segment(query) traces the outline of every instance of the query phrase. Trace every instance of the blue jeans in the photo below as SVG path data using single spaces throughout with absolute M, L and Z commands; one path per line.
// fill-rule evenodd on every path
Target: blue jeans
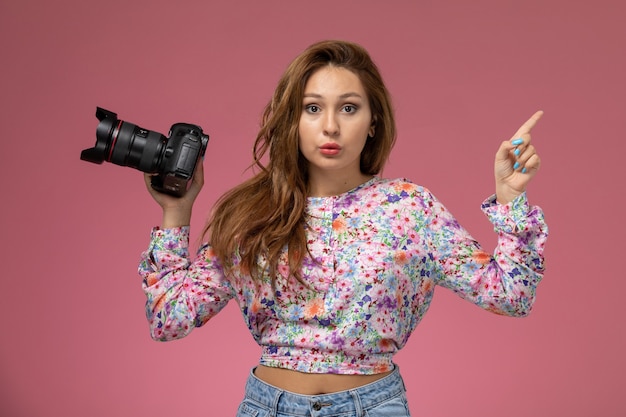
M 244 400 L 239 406 L 237 417 L 293 417 L 297 416 L 324 417 L 406 417 L 410 416 L 405 393 L 405 387 L 397 365 L 391 374 L 372 383 L 350 390 L 327 394 L 317 395 L 302 395 L 283 390 L 268 384 L 257 378 L 252 371 L 247 381 Z

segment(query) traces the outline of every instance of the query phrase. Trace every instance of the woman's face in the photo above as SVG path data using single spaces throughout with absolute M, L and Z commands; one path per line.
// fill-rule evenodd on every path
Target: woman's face
M 313 73 L 305 85 L 303 101 L 303 108 L 299 124 L 299 141 L 300 151 L 309 163 L 309 179 L 322 178 L 329 173 L 335 178 L 342 178 L 347 180 L 361 176 L 360 167 L 360 156 L 366 142 L 368 134 L 373 136 L 374 132 L 368 97 L 358 76 L 349 70 L 340 67 L 326 66 Z

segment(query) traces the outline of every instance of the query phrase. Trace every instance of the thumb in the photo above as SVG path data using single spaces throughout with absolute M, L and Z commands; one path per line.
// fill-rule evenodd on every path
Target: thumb
M 189 189 L 188 188 L 187 193 L 192 195 L 194 197 L 198 195 L 204 184 L 204 176 L 203 161 L 202 159 L 198 161 L 195 169 Z

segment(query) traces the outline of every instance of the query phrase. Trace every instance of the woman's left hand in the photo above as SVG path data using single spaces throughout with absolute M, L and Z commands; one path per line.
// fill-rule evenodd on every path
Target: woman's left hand
M 494 170 L 496 185 L 496 193 L 497 201 L 502 204 L 506 204 L 525 191 L 527 186 L 530 181 L 536 174 L 540 166 L 540 159 L 535 148 L 531 143 L 531 131 L 543 114 L 543 111 L 538 111 L 520 127 L 511 140 L 503 141 L 496 154 Z

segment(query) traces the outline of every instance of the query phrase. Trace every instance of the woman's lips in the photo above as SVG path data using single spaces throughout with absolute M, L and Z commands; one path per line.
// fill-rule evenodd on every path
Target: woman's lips
M 338 144 L 332 143 L 326 143 L 320 147 L 320 152 L 324 155 L 329 155 L 329 156 L 338 154 L 340 152 L 341 148 Z

